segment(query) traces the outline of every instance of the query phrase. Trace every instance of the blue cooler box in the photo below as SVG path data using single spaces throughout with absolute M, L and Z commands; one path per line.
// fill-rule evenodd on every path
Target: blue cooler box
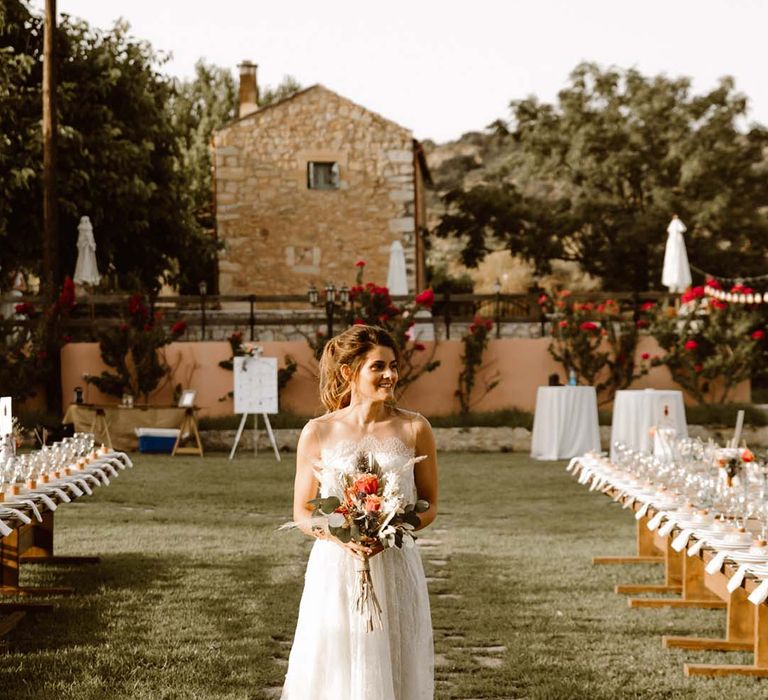
M 139 449 L 140 453 L 165 453 L 170 454 L 180 433 L 180 429 L 140 428 L 136 428 L 135 431 L 138 437 Z

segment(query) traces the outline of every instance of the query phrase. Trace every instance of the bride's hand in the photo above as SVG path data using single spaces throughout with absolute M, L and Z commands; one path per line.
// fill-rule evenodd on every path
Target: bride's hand
M 347 550 L 349 554 L 361 560 L 365 554 L 369 559 L 383 551 L 383 547 L 378 540 L 368 544 L 361 544 L 354 542 L 343 543 L 336 539 L 336 541 L 339 545 Z

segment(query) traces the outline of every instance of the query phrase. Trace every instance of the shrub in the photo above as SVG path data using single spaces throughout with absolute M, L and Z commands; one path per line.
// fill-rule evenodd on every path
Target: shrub
M 168 344 L 178 339 L 186 330 L 186 324 L 178 321 L 168 332 L 164 329 L 160 311 L 151 316 L 142 294 L 136 293 L 131 296 L 127 305 L 127 313 L 119 326 L 103 331 L 98 335 L 102 361 L 114 371 L 103 371 L 99 377 L 92 376 L 86 377 L 86 381 L 108 395 L 119 397 L 126 393 L 143 399 L 146 404 L 150 395 L 171 372 L 161 350 Z
M 657 312 L 651 326 L 651 332 L 665 353 L 653 362 L 666 365 L 674 380 L 702 404 L 709 398 L 719 405 L 728 402 L 739 383 L 765 374 L 768 357 L 768 342 L 766 338 L 766 313 L 761 305 L 730 303 L 711 297 L 706 293 L 719 290 L 720 286 L 716 281 L 709 281 L 706 287 L 695 287 L 685 292 L 681 298 L 683 313 L 673 316 Z M 747 294 L 753 290 L 737 284 L 730 291 Z

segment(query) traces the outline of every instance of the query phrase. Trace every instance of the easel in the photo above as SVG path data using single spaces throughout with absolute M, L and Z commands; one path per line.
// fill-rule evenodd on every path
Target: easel
M 103 408 L 95 407 L 94 417 L 90 428 L 87 432 L 93 433 L 94 435 L 98 435 L 99 431 L 106 436 L 105 444 L 109 447 L 112 448 L 111 438 L 105 412 Z
M 281 457 L 267 412 L 260 414 L 263 418 L 270 441 L 277 461 L 281 462 Z M 233 446 L 228 459 L 233 460 L 238 445 L 245 427 L 246 421 L 249 414 L 244 412 L 238 428 Z M 254 427 L 253 425 L 254 435 L 253 443 L 254 449 L 254 454 L 258 453 L 257 449 L 258 435 L 258 418 L 259 414 L 254 413 Z
M 172 452 L 172 456 L 179 454 L 195 454 L 204 457 L 204 452 L 203 447 L 197 424 L 194 408 L 186 407 L 184 417 Z M 186 432 L 190 434 L 195 438 L 196 446 L 191 446 L 181 447 L 180 444 Z

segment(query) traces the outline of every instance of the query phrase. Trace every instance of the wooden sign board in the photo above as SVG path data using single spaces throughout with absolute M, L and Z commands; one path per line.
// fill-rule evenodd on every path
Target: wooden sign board
M 278 414 L 278 388 L 277 375 L 278 371 L 277 358 L 255 357 L 234 357 L 234 413 L 239 414 Z
M 12 433 L 13 429 L 12 420 L 12 397 L 0 397 L 0 436 L 4 436 Z

